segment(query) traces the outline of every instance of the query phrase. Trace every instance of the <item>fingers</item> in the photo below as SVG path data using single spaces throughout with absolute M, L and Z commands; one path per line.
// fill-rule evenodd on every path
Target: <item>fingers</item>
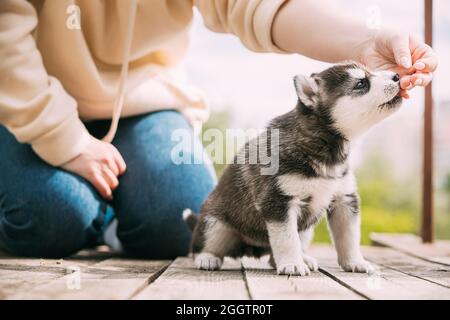
M 436 56 L 430 54 L 429 56 L 425 56 L 416 61 L 414 65 L 414 68 L 419 71 L 424 72 L 434 72 L 437 67 L 438 62 Z
M 99 172 L 94 172 L 92 176 L 89 180 L 100 194 L 102 197 L 108 200 L 112 200 L 112 191 L 110 186 L 103 175 Z
M 400 81 L 400 85 L 401 89 L 408 90 L 412 88 L 411 80 L 411 76 L 410 75 L 406 75 L 402 77 L 401 77 Z
M 97 171 L 95 171 L 89 179 L 94 186 L 103 198 L 111 201 L 113 197 L 112 192 L 119 184 L 117 177 L 108 166 L 105 165 Z
M 432 48 L 426 44 L 418 40 L 411 36 L 410 43 L 410 49 L 412 53 L 412 57 L 414 62 L 412 69 L 412 73 L 410 76 L 410 87 L 408 87 L 408 90 L 416 86 L 426 87 L 432 80 L 432 72 L 436 69 L 438 64 L 438 60 L 436 55 Z
M 112 190 L 116 189 L 119 184 L 119 182 L 116 175 L 115 175 L 109 167 L 105 166 L 102 169 L 102 174 L 105 179 L 106 183 L 107 182 L 111 189 Z
M 409 90 L 416 86 L 420 86 L 425 87 L 432 81 L 432 72 L 436 69 L 438 62 L 437 57 L 432 48 L 426 44 L 412 37 L 398 35 L 392 36 L 392 47 L 396 63 L 400 66 L 408 70 L 408 74 L 403 76 L 400 81 L 401 89 Z
M 409 69 L 412 65 L 412 60 L 410 48 L 409 37 L 406 35 L 396 35 L 392 37 L 391 41 L 392 48 L 394 55 L 395 60 L 397 64 L 398 65 L 406 69 Z
M 97 163 L 97 168 L 95 171 L 96 173 L 94 177 L 92 182 L 98 191 L 104 198 L 108 200 L 112 200 L 112 191 L 118 187 L 119 183 L 118 176 L 124 173 L 126 168 L 126 165 L 124 160 L 118 151 L 113 145 L 109 144 L 107 147 L 107 152 L 101 161 Z
M 410 46 L 414 62 L 414 68 L 422 73 L 433 72 L 435 71 L 438 65 L 438 60 L 437 56 L 432 48 L 428 45 L 412 37 L 411 39 Z
M 112 146 L 114 158 L 116 164 L 118 168 L 118 175 L 119 175 L 123 174 L 126 170 L 126 164 L 122 156 L 118 150 L 113 146 Z
M 401 89 L 399 93 L 400 96 L 406 99 L 410 98 L 408 91 L 417 86 L 426 87 L 432 80 L 432 73 L 416 73 L 412 75 L 403 76 L 400 80 L 400 85 Z
M 116 162 L 114 158 L 114 156 L 110 156 L 106 158 L 105 158 L 103 162 L 112 172 L 115 176 L 118 176 L 119 174 L 119 167 Z
M 411 82 L 413 85 L 414 86 L 420 86 L 424 87 L 428 85 L 432 80 L 432 74 L 430 73 L 416 73 L 411 76 Z
M 113 191 L 118 187 L 119 183 L 117 176 L 111 169 L 108 165 L 105 164 L 101 165 L 97 165 L 96 169 L 92 169 L 91 174 L 89 174 L 87 178 L 92 184 L 102 197 L 108 200 L 112 200 L 113 196 Z
M 432 79 L 432 73 L 415 73 L 411 75 L 406 75 L 401 78 L 400 81 L 400 86 L 402 90 L 409 90 L 417 86 L 425 87 L 431 83 Z
M 126 166 L 124 160 L 116 148 L 110 144 L 92 137 L 90 142 L 80 155 L 63 165 L 61 167 L 65 170 L 81 176 L 92 184 L 102 197 L 108 200 L 112 200 L 113 191 L 119 186 L 118 176 L 125 172 Z

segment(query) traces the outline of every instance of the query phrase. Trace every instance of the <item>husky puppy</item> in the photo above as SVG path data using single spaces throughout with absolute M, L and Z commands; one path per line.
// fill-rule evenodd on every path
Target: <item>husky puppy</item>
M 355 179 L 348 162 L 353 142 L 367 130 L 398 110 L 401 104 L 399 75 L 389 71 L 371 72 L 361 65 L 351 62 L 335 65 L 310 77 L 298 75 L 293 78 L 298 100 L 295 109 L 272 120 L 267 129 L 277 129 L 279 133 L 279 171 L 272 175 L 260 175 L 261 164 L 231 164 L 225 170 L 217 186 L 204 203 L 198 218 L 188 210 L 184 212 L 185 219 L 191 226 L 195 225 L 193 232 L 192 249 L 196 266 L 201 269 L 213 270 L 220 269 L 224 256 L 239 257 L 246 255 L 258 257 L 265 254 L 271 254 L 270 264 L 281 274 L 305 276 L 318 269 L 317 260 L 304 253 L 313 235 L 313 228 L 325 213 L 338 257 L 338 263 L 345 271 L 371 273 L 374 269 L 363 257 L 360 251 L 360 208 Z M 250 151 L 248 142 L 236 157 Z

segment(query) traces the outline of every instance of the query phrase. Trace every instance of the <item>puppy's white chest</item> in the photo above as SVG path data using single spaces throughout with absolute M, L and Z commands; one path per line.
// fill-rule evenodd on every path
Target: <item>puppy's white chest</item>
M 278 184 L 282 191 L 287 195 L 292 196 L 302 201 L 308 200 L 308 204 L 311 211 L 316 213 L 324 209 L 328 206 L 338 189 L 339 185 L 341 185 L 340 180 L 336 179 L 312 178 L 305 178 L 299 175 L 290 175 L 283 175 L 278 178 Z

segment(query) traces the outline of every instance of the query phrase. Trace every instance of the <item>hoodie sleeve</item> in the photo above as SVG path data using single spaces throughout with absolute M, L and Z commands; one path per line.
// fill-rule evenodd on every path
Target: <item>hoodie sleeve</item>
M 67 93 L 57 79 L 47 74 L 39 51 L 31 34 L 37 25 L 37 15 L 33 6 L 24 0 L 0 0 L 0 123 L 6 127 L 16 138 L 19 142 L 31 144 L 32 148 L 43 160 L 52 165 L 59 166 L 79 155 L 89 141 L 89 134 L 78 116 L 76 101 Z
M 229 33 L 236 35 L 247 48 L 253 51 L 260 52 L 272 52 L 285 53 L 273 43 L 271 34 L 272 24 L 275 16 L 279 9 L 288 0 L 194 0 L 194 3 L 203 17 L 206 26 L 214 32 Z

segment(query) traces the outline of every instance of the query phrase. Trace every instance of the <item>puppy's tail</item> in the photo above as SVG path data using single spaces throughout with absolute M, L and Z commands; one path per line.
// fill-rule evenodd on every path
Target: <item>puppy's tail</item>
M 195 227 L 197 224 L 199 219 L 197 215 L 195 215 L 193 211 L 190 209 L 185 209 L 182 214 L 184 220 L 192 232 L 193 230 L 194 232 Z

